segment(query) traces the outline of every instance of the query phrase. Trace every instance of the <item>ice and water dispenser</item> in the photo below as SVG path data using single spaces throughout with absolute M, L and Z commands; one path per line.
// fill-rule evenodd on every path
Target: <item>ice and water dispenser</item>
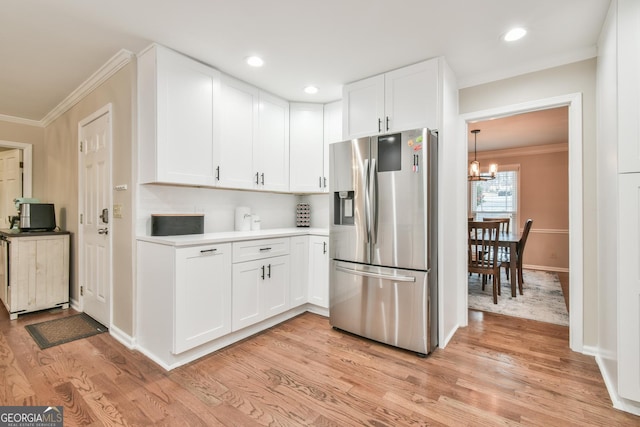
M 335 225 L 354 225 L 354 191 L 339 191 L 334 193 L 334 214 L 333 216 Z

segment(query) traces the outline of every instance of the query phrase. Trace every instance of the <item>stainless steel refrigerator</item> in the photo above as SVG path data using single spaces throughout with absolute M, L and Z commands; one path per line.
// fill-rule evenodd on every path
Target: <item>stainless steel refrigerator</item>
M 330 285 L 330 322 L 333 327 L 368 338 L 425 355 L 431 352 L 438 344 L 437 331 L 437 133 L 428 129 L 418 129 L 389 135 L 366 137 L 330 145 L 330 250 L 331 258 Z

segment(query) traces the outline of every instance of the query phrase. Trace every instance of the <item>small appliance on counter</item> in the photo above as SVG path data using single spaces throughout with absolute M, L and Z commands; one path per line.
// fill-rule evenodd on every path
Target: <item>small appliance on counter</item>
M 38 199 L 28 198 L 18 198 L 14 200 L 19 213 L 18 225 L 19 231 L 52 231 L 56 229 L 55 208 L 53 203 L 39 203 Z M 12 229 L 15 225 L 15 219 L 12 219 Z
M 252 217 L 251 212 L 249 207 L 236 207 L 235 212 L 235 231 L 250 231 L 251 229 Z

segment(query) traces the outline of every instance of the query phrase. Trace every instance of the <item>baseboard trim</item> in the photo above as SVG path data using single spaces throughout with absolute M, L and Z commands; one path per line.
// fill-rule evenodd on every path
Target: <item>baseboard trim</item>
M 75 310 L 81 312 L 83 311 L 81 306 L 78 300 L 74 299 L 70 299 L 70 307 Z
M 538 270 L 556 272 L 560 272 L 569 273 L 569 268 L 561 267 L 543 266 L 537 265 L 523 264 L 523 268 L 525 269 Z
M 135 343 L 135 339 L 131 336 L 125 333 L 120 329 L 115 326 L 111 325 L 109 328 L 109 334 L 113 337 L 119 342 L 129 349 L 133 351 L 136 347 Z
M 595 359 L 606 387 L 614 408 L 635 415 L 640 416 L 640 403 L 627 400 L 618 395 L 616 387 L 615 388 L 616 381 L 610 377 L 609 372 L 605 367 L 605 365 L 602 359 L 599 355 L 595 355 Z

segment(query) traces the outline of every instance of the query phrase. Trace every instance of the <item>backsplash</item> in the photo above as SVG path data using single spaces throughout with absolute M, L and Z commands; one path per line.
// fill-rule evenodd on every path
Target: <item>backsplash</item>
M 300 202 L 306 202 L 311 204 L 311 226 L 326 228 L 329 222 L 328 213 L 329 208 L 328 195 L 301 196 L 297 195 L 261 192 L 157 185 L 138 185 L 138 217 L 136 223 L 136 235 L 150 235 L 151 228 L 150 217 L 151 213 L 205 213 L 204 233 L 234 231 L 234 215 L 236 206 L 246 206 L 250 208 L 252 213 L 260 216 L 262 229 L 296 227 L 296 205 Z

